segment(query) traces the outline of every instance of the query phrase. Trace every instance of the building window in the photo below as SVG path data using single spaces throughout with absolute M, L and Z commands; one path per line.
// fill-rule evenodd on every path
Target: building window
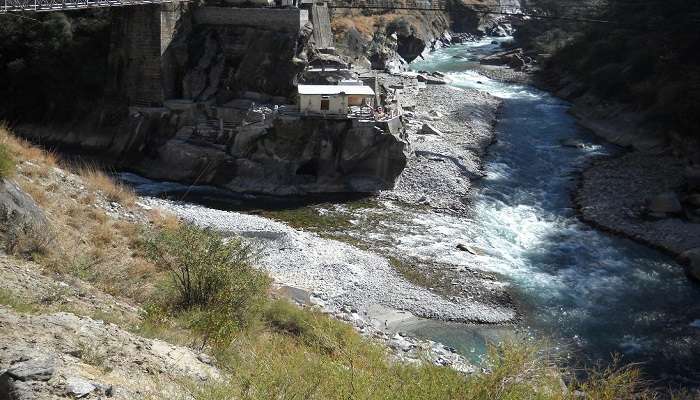
M 328 111 L 330 107 L 330 103 L 329 99 L 325 96 L 321 100 L 320 106 L 320 110 L 324 111 Z

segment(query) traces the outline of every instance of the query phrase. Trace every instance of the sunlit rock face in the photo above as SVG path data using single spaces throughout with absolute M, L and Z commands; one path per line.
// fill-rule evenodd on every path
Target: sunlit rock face
M 392 188 L 407 163 L 410 146 L 402 124 L 398 118 L 388 121 L 378 122 L 343 119 L 336 120 L 315 118 L 279 116 L 245 126 L 232 135 L 227 136 L 211 135 L 173 126 L 163 132 L 177 130 L 177 134 L 169 137 L 153 135 L 157 130 L 136 130 L 133 134 L 135 147 L 123 150 L 129 155 L 121 161 L 125 167 L 153 179 L 213 185 L 241 192 L 263 193 L 277 195 L 295 195 L 309 193 L 354 192 L 371 192 Z M 152 127 L 155 119 L 160 122 L 159 116 L 143 114 L 137 117 L 143 121 L 132 126 Z

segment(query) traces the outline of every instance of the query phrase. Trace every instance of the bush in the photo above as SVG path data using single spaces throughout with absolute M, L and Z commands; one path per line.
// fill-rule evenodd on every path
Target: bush
M 210 340 L 216 344 L 227 345 L 236 331 L 247 328 L 258 319 L 265 303 L 270 280 L 267 275 L 252 266 L 252 249 L 236 238 L 227 240 L 212 230 L 199 228 L 192 225 L 183 224 L 174 229 L 165 229 L 152 233 L 144 242 L 147 254 L 156 264 L 160 268 L 168 272 L 170 278 L 157 301 L 164 311 L 175 314 L 185 315 L 191 328 L 205 336 L 205 342 Z
M 5 178 L 9 176 L 14 172 L 15 162 L 6 145 L 0 142 L 0 179 Z
M 359 339 L 350 325 L 327 317 L 320 312 L 302 309 L 285 300 L 276 300 L 269 303 L 264 313 L 264 320 L 272 330 L 295 337 L 305 345 L 314 349 L 323 354 L 337 354 L 352 345 L 356 345 Z

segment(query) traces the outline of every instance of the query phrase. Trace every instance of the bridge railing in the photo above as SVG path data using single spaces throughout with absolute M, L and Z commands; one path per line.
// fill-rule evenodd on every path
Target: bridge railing
M 174 0 L 0 0 L 0 13 L 23 11 L 50 11 L 79 9 L 109 7 L 114 7 L 132 5 L 153 4 L 168 3 Z
M 445 0 L 333 0 L 327 3 L 329 8 L 347 8 L 370 9 L 395 9 L 418 10 L 446 10 L 448 7 L 448 2 Z

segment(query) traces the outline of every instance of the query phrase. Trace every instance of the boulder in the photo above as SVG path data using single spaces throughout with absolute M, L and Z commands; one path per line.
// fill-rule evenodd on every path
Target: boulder
M 448 83 L 446 78 L 439 77 L 431 75 L 425 74 L 419 74 L 415 77 L 419 82 L 423 82 L 427 84 L 446 84 Z
M 655 196 L 649 200 L 648 205 L 648 211 L 654 214 L 659 214 L 663 213 L 668 214 L 674 214 L 681 213 L 683 209 L 677 194 L 673 192 L 666 192 Z
M 682 253 L 681 257 L 681 261 L 685 267 L 686 274 L 693 279 L 700 281 L 700 248 L 695 248 Z
M 443 136 L 442 132 L 437 129 L 429 124 L 425 123 L 422 127 L 420 131 L 421 134 L 428 135 L 432 135 Z
M 45 359 L 31 359 L 14 364 L 4 372 L 5 374 L 15 380 L 19 380 L 24 382 L 29 381 L 47 381 L 54 375 L 54 360 L 47 358 Z
M 688 190 L 695 192 L 700 192 L 700 166 L 687 166 L 685 172 L 685 176 L 687 184 Z
M 20 187 L 14 182 L 4 180 L 0 180 L 0 221 L 8 221 L 14 224 L 20 223 L 41 225 L 47 223 L 45 215 L 41 208 L 37 205 L 31 197 L 22 191 Z
M 81 398 L 86 396 L 97 389 L 98 387 L 88 380 L 84 379 L 80 377 L 68 377 L 66 380 L 66 394 L 73 397 L 77 398 Z
M 700 208 L 700 193 L 698 194 L 692 194 L 686 197 L 685 202 L 686 203 L 693 208 Z
M 519 48 L 502 52 L 483 57 L 479 60 L 481 64 L 485 65 L 508 66 L 514 69 L 518 70 L 522 69 L 533 61 L 532 59 L 525 55 L 523 53 L 522 49 Z
M 400 56 L 409 63 L 419 57 L 425 49 L 426 46 L 424 41 L 418 37 L 412 34 L 404 36 L 405 35 L 399 35 L 397 39 L 398 42 L 397 51 Z
M 45 249 L 53 239 L 53 233 L 43 211 L 30 196 L 25 193 L 13 182 L 0 180 L 0 240 L 5 250 L 28 255 Z

